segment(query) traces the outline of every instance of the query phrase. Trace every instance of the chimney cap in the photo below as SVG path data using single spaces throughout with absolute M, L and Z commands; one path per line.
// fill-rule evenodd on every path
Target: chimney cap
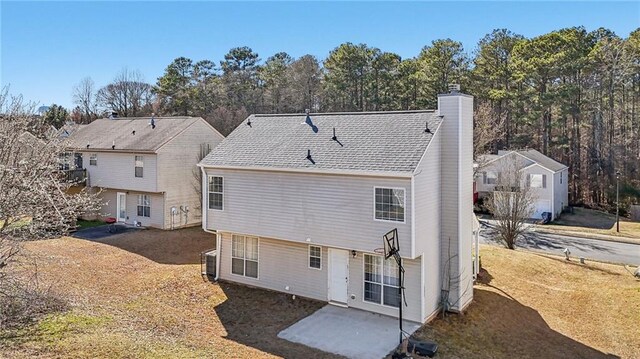
M 460 91 L 460 84 L 454 83 L 448 85 L 448 90 L 449 88 L 450 93 L 459 93 Z

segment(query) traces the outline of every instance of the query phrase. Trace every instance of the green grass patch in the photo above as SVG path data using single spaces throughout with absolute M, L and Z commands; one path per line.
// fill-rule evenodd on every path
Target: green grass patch
M 70 313 L 47 315 L 37 324 L 36 330 L 41 339 L 48 341 L 60 339 L 70 332 L 81 332 L 98 327 L 110 321 L 109 317 L 102 316 L 100 317 L 92 316 L 70 312 Z
M 77 223 L 78 230 L 83 229 L 100 226 L 105 224 L 105 222 L 97 220 L 78 220 Z

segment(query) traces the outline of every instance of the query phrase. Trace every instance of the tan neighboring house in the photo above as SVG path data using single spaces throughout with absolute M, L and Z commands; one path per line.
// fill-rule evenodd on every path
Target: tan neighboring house
M 405 305 L 397 295 L 399 283 L 394 259 L 385 260 L 378 252 L 383 247 L 382 236 L 391 230 L 397 229 L 405 271 L 406 304 L 403 308 L 405 319 L 424 323 L 435 316 L 442 304 L 441 297 L 448 298 L 447 310 L 462 311 L 473 299 L 472 218 L 472 123 L 473 97 L 464 94 L 453 93 L 438 96 L 438 110 L 420 111 L 251 115 L 200 163 L 203 173 L 203 199 L 208 209 L 203 221 L 204 230 L 214 233 L 217 241 L 216 272 L 219 279 L 242 283 L 396 317 L 400 305 Z
M 99 119 L 76 130 L 68 139 L 68 150 L 74 157 L 72 171 L 80 172 L 87 178 L 82 183 L 89 187 L 102 190 L 104 205 L 100 212 L 101 217 L 114 217 L 120 222 L 164 229 L 169 229 L 199 224 L 201 220 L 200 173 L 196 165 L 212 149 L 221 142 L 224 137 L 200 117 L 161 117 L 157 118 L 133 118 Z
M 564 165 L 533 149 L 523 149 L 525 150 L 499 151 L 497 155 L 487 155 L 481 156 L 480 160 L 482 167 L 476 174 L 476 189 L 480 197 L 485 197 L 494 189 L 502 168 L 508 163 L 516 163 L 526 184 L 532 189 L 535 199 L 533 213 L 533 218 L 539 219 L 545 211 L 552 214 L 552 220 L 556 219 L 569 204 L 568 197 L 568 166 Z

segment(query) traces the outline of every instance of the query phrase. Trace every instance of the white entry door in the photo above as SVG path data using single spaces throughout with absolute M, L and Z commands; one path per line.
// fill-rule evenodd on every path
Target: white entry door
M 126 193 L 121 192 L 117 192 L 117 221 L 120 222 L 125 222 L 126 220 Z
M 333 303 L 346 305 L 348 300 L 348 281 L 349 273 L 348 268 L 349 256 L 349 252 L 346 250 L 328 248 L 329 279 L 328 284 L 329 293 L 328 297 L 329 301 Z

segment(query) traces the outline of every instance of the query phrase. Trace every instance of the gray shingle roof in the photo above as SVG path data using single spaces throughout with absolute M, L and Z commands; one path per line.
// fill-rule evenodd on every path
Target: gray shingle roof
M 305 114 L 271 115 L 252 115 L 240 125 L 200 163 L 205 166 L 216 167 L 300 169 L 312 169 L 329 172 L 337 171 L 390 172 L 413 172 L 423 155 L 429 143 L 442 120 L 432 111 L 407 111 L 401 112 L 327 113 L 310 114 L 311 124 L 307 123 Z M 339 142 L 332 140 L 334 127 Z M 427 122 L 432 133 L 425 133 L 425 126 Z M 307 160 L 308 149 L 314 162 Z
M 112 146 L 115 142 L 115 151 L 147 151 L 154 152 L 160 147 L 196 121 L 201 121 L 200 117 L 164 117 L 154 118 L 155 130 L 150 126 L 150 117 L 138 118 L 98 119 L 85 126 L 80 127 L 69 137 L 67 146 L 72 149 L 85 149 L 89 143 L 89 150 L 112 150 Z M 135 135 L 131 132 L 135 131 Z
M 525 150 L 518 150 L 517 152 L 522 155 L 529 159 L 554 172 L 557 172 L 564 169 L 569 167 L 556 161 L 543 154 L 536 150 L 532 149 L 527 149 Z

